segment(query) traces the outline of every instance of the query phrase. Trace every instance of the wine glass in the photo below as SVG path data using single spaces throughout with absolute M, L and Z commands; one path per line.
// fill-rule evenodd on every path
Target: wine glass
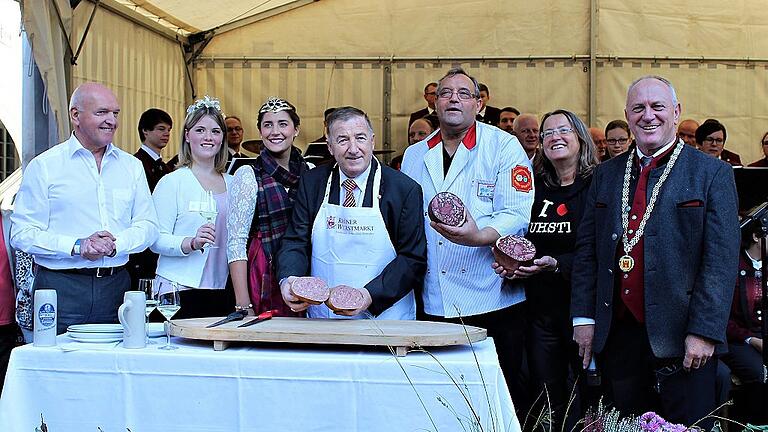
M 149 325 L 148 318 L 151 313 L 155 310 L 158 302 L 155 297 L 153 290 L 153 279 L 139 279 L 138 286 L 139 291 L 145 292 L 145 324 L 146 344 L 155 344 L 149 338 Z
M 207 223 L 214 224 L 218 213 L 217 210 L 217 205 L 213 195 L 213 191 L 204 191 L 204 193 L 201 197 L 198 213 L 205 219 Z M 213 243 L 206 243 L 201 247 L 206 248 L 218 248 L 218 246 Z
M 179 296 L 178 283 L 172 282 L 169 284 L 161 284 L 160 288 L 157 293 L 157 310 L 166 318 L 165 326 L 167 341 L 166 345 L 160 347 L 157 349 L 171 350 L 179 348 L 171 345 L 170 338 L 170 319 L 177 313 L 181 306 L 180 303 Z

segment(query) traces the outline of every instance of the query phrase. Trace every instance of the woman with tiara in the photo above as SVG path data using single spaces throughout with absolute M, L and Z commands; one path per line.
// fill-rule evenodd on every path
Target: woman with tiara
M 296 316 L 283 301 L 275 275 L 273 259 L 289 223 L 300 176 L 309 169 L 298 149 L 293 146 L 294 140 L 299 133 L 300 119 L 294 106 L 285 100 L 271 96 L 259 109 L 257 124 L 263 141 L 263 149 L 255 163 L 238 169 L 235 174 L 230 194 L 231 208 L 227 222 L 228 232 L 227 253 L 235 296 L 235 311 L 246 311 L 250 314 L 276 309 L 279 316 Z
M 228 276 L 227 259 L 225 244 L 227 238 L 228 188 L 231 178 L 225 171 L 227 159 L 226 128 L 219 101 L 206 96 L 188 107 L 183 129 L 179 158 L 180 168 L 162 178 L 154 190 L 153 198 L 158 218 L 160 235 L 151 250 L 159 255 L 154 291 L 167 292 L 166 284 L 175 284 L 179 290 L 181 309 L 173 318 L 194 318 L 226 315 L 231 307 L 232 297 L 226 288 Z

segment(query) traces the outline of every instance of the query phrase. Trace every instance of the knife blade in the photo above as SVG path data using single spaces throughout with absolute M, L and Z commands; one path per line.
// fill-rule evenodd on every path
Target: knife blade
M 218 321 L 213 323 L 206 326 L 206 328 L 210 328 L 218 326 L 229 322 L 242 320 L 247 314 L 247 310 L 239 310 L 231 313 L 224 318 Z
M 260 314 L 254 319 L 239 325 L 238 328 L 250 326 L 270 319 L 279 311 L 276 310 L 270 310 Z

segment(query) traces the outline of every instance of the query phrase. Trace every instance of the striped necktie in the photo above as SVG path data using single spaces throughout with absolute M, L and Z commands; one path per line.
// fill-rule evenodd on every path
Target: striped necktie
M 355 199 L 353 193 L 353 192 L 357 186 L 354 180 L 350 179 L 346 179 L 342 184 L 342 185 L 346 192 L 345 197 L 343 204 L 344 207 L 355 207 L 356 205 Z

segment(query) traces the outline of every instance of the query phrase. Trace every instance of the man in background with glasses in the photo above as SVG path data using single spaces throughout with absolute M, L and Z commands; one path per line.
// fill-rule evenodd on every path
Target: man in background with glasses
M 241 158 L 245 157 L 241 152 L 241 144 L 243 140 L 244 132 L 240 119 L 236 116 L 226 116 L 225 121 L 227 132 L 228 158 L 227 157 L 228 164 L 234 158 Z
M 432 82 L 425 86 L 423 96 L 428 105 L 428 107 L 422 109 L 417 111 L 410 114 L 409 121 L 408 125 L 410 126 L 413 122 L 417 120 L 429 116 L 435 116 L 435 108 L 436 94 L 438 83 Z
M 654 410 L 670 422 L 692 425 L 716 409 L 716 356 L 725 351 L 725 333 L 738 265 L 739 235 L 735 182 L 732 167 L 683 143 L 675 134 L 681 108 L 672 84 L 660 76 L 647 76 L 634 81 L 628 88 L 625 117 L 637 145 L 597 167 L 584 206 L 584 214 L 578 231 L 577 248 L 572 278 L 572 314 L 575 339 L 586 370 L 595 351 L 602 374 L 606 401 L 625 414 L 639 415 Z M 710 430 L 713 421 L 708 419 L 698 425 Z
M 423 190 L 423 220 L 427 237 L 428 261 L 423 293 L 424 317 L 429 320 L 461 323 L 487 328 L 489 336 L 494 338 L 500 362 L 518 412 L 526 413 L 525 389 L 518 383 L 522 359 L 524 322 L 522 303 L 526 298 L 521 282 L 501 279 L 490 266 L 494 263 L 491 247 L 500 236 L 511 234 L 524 235 L 527 231 L 534 195 L 531 165 L 527 155 L 516 138 L 496 127 L 475 120 L 482 103 L 477 81 L 460 68 L 450 70 L 438 83 L 436 109 L 440 127 L 439 132 L 407 148 L 401 170 L 421 185 Z M 465 205 L 465 222 L 457 227 L 431 222 L 427 215 L 428 204 L 436 194 L 447 191 L 457 195 Z
M 516 118 L 513 124 L 514 135 L 518 138 L 532 164 L 540 143 L 538 119 L 534 115 L 530 114 L 522 114 Z

